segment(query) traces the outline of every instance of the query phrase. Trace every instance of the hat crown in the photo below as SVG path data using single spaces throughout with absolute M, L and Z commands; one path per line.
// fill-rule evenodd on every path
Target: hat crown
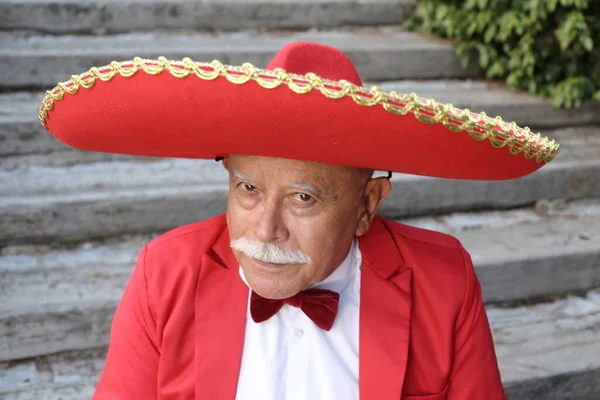
M 314 73 L 323 78 L 336 81 L 345 80 L 362 87 L 362 83 L 357 71 L 351 61 L 344 53 L 337 49 L 326 45 L 309 42 L 293 42 L 282 48 L 274 57 L 265 69 L 272 70 L 276 68 L 281 68 L 290 73 L 302 75 L 309 73 Z

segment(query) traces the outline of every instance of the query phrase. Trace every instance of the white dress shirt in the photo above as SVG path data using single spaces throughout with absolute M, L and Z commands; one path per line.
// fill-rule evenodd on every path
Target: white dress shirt
M 298 308 L 285 304 L 275 315 L 266 321 L 259 323 L 253 321 L 248 307 L 247 313 L 244 344 L 236 400 L 354 400 L 358 399 L 359 333 L 360 272 L 362 258 L 357 239 L 355 239 L 345 260 L 331 275 L 313 288 L 329 289 L 340 293 L 337 316 L 330 331 L 325 331 L 318 327 Z M 247 284 L 242 268 L 239 274 Z

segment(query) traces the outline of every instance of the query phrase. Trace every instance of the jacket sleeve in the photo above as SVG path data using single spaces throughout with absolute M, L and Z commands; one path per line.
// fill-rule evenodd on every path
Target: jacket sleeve
M 448 400 L 503 400 L 507 398 L 504 391 L 499 371 L 490 327 L 483 302 L 480 283 L 475 273 L 470 256 L 464 249 L 462 249 L 466 273 L 466 287 L 464 300 L 455 325 L 455 344 L 454 361 L 450 379 Z
M 157 369 L 159 358 L 159 353 L 156 341 L 155 321 L 149 307 L 147 293 L 147 284 L 145 266 L 147 249 L 145 246 L 139 256 L 135 267 L 114 316 L 106 362 L 93 398 L 95 400 L 144 399 L 150 400 L 157 398 Z

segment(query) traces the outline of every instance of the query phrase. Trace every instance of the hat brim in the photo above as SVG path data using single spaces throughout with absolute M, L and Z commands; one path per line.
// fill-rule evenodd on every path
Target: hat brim
M 71 78 L 47 92 L 38 111 L 40 120 L 52 135 L 70 146 L 84 150 L 146 156 L 214 159 L 232 154 L 243 154 L 286 158 L 445 178 L 484 180 L 499 180 L 515 178 L 530 174 L 554 158 L 559 152 L 559 143 L 500 119 L 459 109 L 411 94 L 387 93 L 377 88 L 368 89 L 345 82 L 328 81 L 313 74 L 295 75 L 282 70 L 262 70 L 245 63 L 242 67 L 224 66 L 218 62 L 196 63 L 189 59 L 181 61 L 135 59 L 131 61 L 110 64 Z

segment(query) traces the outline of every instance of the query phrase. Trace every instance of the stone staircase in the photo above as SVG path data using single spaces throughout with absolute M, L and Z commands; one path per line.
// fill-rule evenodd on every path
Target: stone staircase
M 392 194 L 382 207 L 381 214 L 411 224 L 455 234 L 471 253 L 482 285 L 504 382 L 510 399 L 600 400 L 600 105 L 591 103 L 575 111 L 554 110 L 546 100 L 508 91 L 503 85 L 481 81 L 473 67 L 462 70 L 449 42 L 407 33 L 398 27 L 413 8 L 408 0 L 146 0 L 85 2 L 72 0 L 4 0 L 0 2 L 0 318 L 0 400 L 77 400 L 90 398 L 102 367 L 113 313 L 141 246 L 154 236 L 176 226 L 224 212 L 227 182 L 221 166 L 211 161 L 143 158 L 74 151 L 50 137 L 38 122 L 36 110 L 44 90 L 80 71 L 135 56 L 179 58 L 186 56 L 203 61 L 215 59 L 234 64 L 249 61 L 262 67 L 282 45 L 292 40 L 312 40 L 340 47 L 354 60 L 364 80 L 392 91 L 411 92 L 473 110 L 497 114 L 560 140 L 563 150 L 556 160 L 531 176 L 512 181 L 486 182 L 455 181 L 394 174 Z

